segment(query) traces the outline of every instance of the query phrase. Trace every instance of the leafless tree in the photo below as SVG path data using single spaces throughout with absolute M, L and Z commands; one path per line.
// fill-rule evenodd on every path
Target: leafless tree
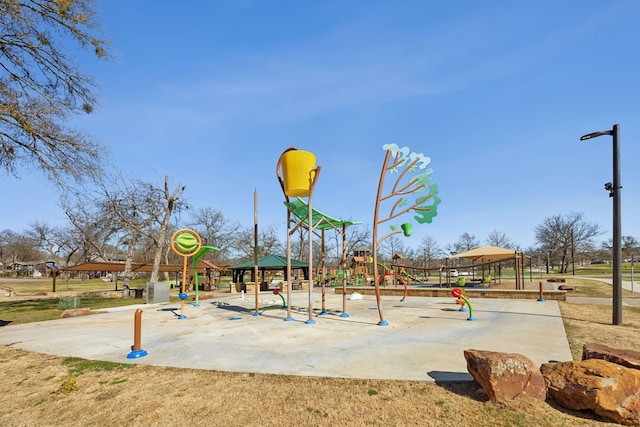
M 592 238 L 601 234 L 602 232 L 599 225 L 585 221 L 583 213 L 572 212 L 566 215 L 557 214 L 547 218 L 535 228 L 536 238 L 541 247 L 549 253 L 559 252 L 561 259 L 560 263 L 561 269 L 561 273 L 567 273 L 569 262 L 574 262 L 575 252 L 592 245 Z
M 433 259 L 439 258 L 443 253 L 442 249 L 440 248 L 436 239 L 429 235 L 427 235 L 422 238 L 421 243 L 418 249 L 419 253 L 424 256 L 425 267 L 431 267 L 431 263 Z
M 380 245 L 381 253 L 385 256 L 386 260 L 390 262 L 395 254 L 402 254 L 405 246 L 403 241 L 400 237 L 393 235 L 385 239 Z
M 128 289 L 131 277 L 131 267 L 140 237 L 144 235 L 155 242 L 156 249 L 150 281 L 157 281 L 160 262 L 162 258 L 162 252 L 167 242 L 166 236 L 171 216 L 174 210 L 181 208 L 180 199 L 185 189 L 185 186 L 178 185 L 174 191 L 170 193 L 168 177 L 164 179 L 164 187 L 160 188 L 141 180 L 129 180 L 122 177 L 113 177 L 108 181 L 101 181 L 100 190 L 101 196 L 105 201 L 105 206 L 117 220 L 121 228 L 127 230 L 127 252 L 125 264 L 124 279 L 125 289 Z M 150 233 L 155 223 L 158 227 L 156 233 Z
M 27 233 L 20 233 L 6 229 L 0 232 L 0 260 L 3 270 L 9 265 L 14 264 L 19 261 L 33 261 L 42 259 L 45 254 L 38 249 L 37 242 L 32 239 Z
M 91 52 L 99 58 L 107 58 L 106 43 L 99 36 L 95 5 L 92 0 L 42 1 L 15 1 L 1 0 L 0 5 L 0 108 L 0 169 L 17 176 L 19 166 L 32 165 L 41 170 L 56 184 L 61 185 L 68 176 L 80 181 L 95 177 L 101 169 L 101 163 L 106 158 L 105 149 L 84 132 L 69 126 L 73 115 L 92 112 L 97 103 L 93 93 L 94 85 L 90 78 L 82 73 L 72 59 L 77 53 L 76 46 Z
M 486 240 L 486 244 L 502 248 L 512 249 L 516 249 L 516 246 L 510 238 L 503 232 L 496 230 L 492 230 L 494 231 L 490 232 Z
M 156 244 L 156 249 L 153 261 L 153 265 L 150 280 L 152 282 L 158 282 L 158 276 L 159 268 L 162 258 L 163 251 L 167 246 L 167 232 L 172 215 L 174 211 L 182 209 L 183 205 L 180 201 L 186 186 L 179 185 L 171 192 L 169 188 L 169 178 L 165 176 L 161 200 L 160 209 L 155 215 L 154 219 L 159 225 L 158 232 L 151 235 Z M 147 187 L 150 194 L 158 191 L 153 186 L 149 185 Z
M 75 235 L 75 239 L 82 242 L 80 260 L 85 261 L 95 260 L 110 261 L 117 260 L 119 252 L 124 244 L 125 233 L 109 208 L 109 205 L 101 195 L 87 191 L 77 191 L 64 194 L 61 200 L 61 205 L 72 227 L 71 233 Z
M 460 234 L 458 241 L 454 245 L 455 250 L 458 252 L 462 252 L 469 251 L 476 248 L 480 247 L 480 242 L 476 239 L 475 235 L 469 234 L 468 232 L 464 232 L 461 236 Z
M 203 207 L 192 212 L 189 226 L 199 233 L 205 245 L 218 247 L 221 251 L 211 251 L 208 253 L 210 258 L 214 263 L 229 257 L 235 237 L 240 229 L 240 224 L 232 221 L 225 217 L 222 212 L 211 207 Z
M 260 257 L 272 254 L 283 254 L 285 249 L 283 243 L 279 240 L 277 228 L 273 225 L 263 229 L 259 229 L 258 237 L 259 253 Z M 233 242 L 232 246 L 236 256 L 242 260 L 246 260 L 253 259 L 254 235 L 254 228 L 251 226 L 239 230 Z

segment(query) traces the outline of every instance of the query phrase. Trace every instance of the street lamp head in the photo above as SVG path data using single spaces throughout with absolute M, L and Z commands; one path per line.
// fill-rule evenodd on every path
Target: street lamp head
M 613 135 L 613 130 L 609 130 L 607 131 L 603 131 L 590 133 L 582 136 L 580 138 L 581 142 L 582 141 L 594 138 L 605 135 Z

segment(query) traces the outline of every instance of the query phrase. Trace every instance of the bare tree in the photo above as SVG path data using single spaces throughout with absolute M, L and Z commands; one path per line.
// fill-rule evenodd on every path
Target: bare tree
M 33 165 L 44 172 L 50 180 L 60 185 L 68 175 L 78 181 L 98 175 L 106 150 L 80 130 L 69 127 L 70 117 L 80 113 L 91 113 L 97 103 L 92 92 L 94 86 L 91 80 L 80 71 L 72 59 L 76 46 L 92 52 L 99 58 L 106 58 L 105 41 L 98 37 L 95 7 L 93 0 L 41 1 L 4 1 L 0 2 L 0 110 L 0 168 L 16 176 L 19 165 Z
M 37 242 L 30 236 L 26 233 L 19 233 L 6 229 L 0 232 L 0 262 L 2 262 L 2 268 L 5 269 L 7 265 L 14 264 L 19 261 L 31 261 L 40 260 L 45 254 L 39 250 Z
M 400 237 L 396 236 L 390 236 L 381 243 L 380 247 L 381 251 L 386 257 L 390 262 L 395 254 L 402 254 L 404 250 L 404 243 Z
M 458 241 L 454 245 L 455 250 L 458 252 L 463 252 L 471 250 L 480 247 L 480 242 L 476 239 L 475 235 L 472 235 L 465 231 L 461 236 L 460 234 Z
M 30 229 L 27 232 L 35 242 L 37 242 L 41 250 L 47 251 L 48 257 L 47 261 L 53 261 L 56 267 L 64 266 L 68 266 L 79 261 L 88 261 L 99 256 L 87 236 L 81 233 L 74 227 L 51 227 L 45 223 L 36 222 L 30 225 Z
M 124 274 L 124 287 L 128 290 L 132 275 L 131 268 L 137 245 L 141 236 L 145 235 L 154 241 L 156 246 L 156 251 L 150 281 L 157 281 L 159 266 L 162 256 L 162 251 L 166 244 L 166 234 L 171 216 L 174 210 L 180 208 L 179 201 L 185 188 L 179 185 L 171 194 L 169 190 L 168 177 L 165 177 L 164 187 L 160 188 L 141 180 L 132 181 L 121 177 L 113 177 L 110 181 L 102 180 L 100 184 L 100 195 L 105 201 L 105 207 L 119 223 L 119 227 L 127 230 L 127 251 Z M 156 232 L 152 233 L 154 223 L 158 225 Z M 124 297 L 128 296 L 125 291 Z
M 557 214 L 547 218 L 539 225 L 535 227 L 536 238 L 541 247 L 550 253 L 557 252 L 561 255 L 561 273 L 567 273 L 569 262 L 574 262 L 575 252 L 592 245 L 591 239 L 603 233 L 597 224 L 587 222 L 584 218 L 584 214 L 573 212 L 564 216 Z
M 422 238 L 421 243 L 418 249 L 420 253 L 424 256 L 424 261 L 425 267 L 430 267 L 433 259 L 440 257 L 443 253 L 442 249 L 440 248 L 436 239 L 429 235 L 427 235 Z
M 167 232 L 172 215 L 175 209 L 179 210 L 183 207 L 180 201 L 186 186 L 178 185 L 171 193 L 169 189 L 169 181 L 167 176 L 165 176 L 164 183 L 164 187 L 162 193 L 162 203 L 158 212 L 155 216 L 155 220 L 159 223 L 159 229 L 157 233 L 152 234 L 156 245 L 156 249 L 153 261 L 153 265 L 150 280 L 152 282 L 158 282 L 158 277 L 159 268 L 162 258 L 162 254 L 167 245 Z M 150 194 L 158 191 L 148 184 L 148 189 Z
M 515 245 L 511 239 L 503 232 L 496 230 L 492 230 L 494 231 L 490 232 L 486 241 L 487 244 L 490 245 L 502 248 L 512 249 L 516 249 Z
M 258 238 L 260 253 L 259 251 L 259 256 L 264 256 L 272 254 L 280 254 L 284 252 L 284 246 L 278 237 L 277 227 L 271 226 L 264 229 L 260 229 Z M 238 257 L 244 260 L 253 259 L 254 235 L 254 228 L 252 226 L 240 230 L 236 235 L 232 246 Z
M 624 259 L 628 259 L 635 253 L 637 254 L 640 245 L 638 241 L 635 237 L 631 236 L 621 236 L 621 249 Z M 603 250 L 605 250 L 610 254 L 613 247 L 613 241 L 610 237 L 606 242 L 602 242 L 601 246 Z
M 229 252 L 233 245 L 234 240 L 240 228 L 240 224 L 236 222 L 231 221 L 224 216 L 222 212 L 211 207 L 204 207 L 197 210 L 191 214 L 191 219 L 189 224 L 201 237 L 204 244 L 218 247 L 221 251 L 213 251 L 209 252 L 211 259 L 215 262 L 219 259 L 223 259 L 229 256 Z
M 354 253 L 355 248 L 370 245 L 372 233 L 371 227 L 364 225 L 353 225 L 345 228 L 345 254 L 347 258 Z M 326 234 L 330 237 L 326 238 L 330 244 L 325 249 L 327 253 L 335 253 L 335 257 L 333 263 L 336 268 L 342 268 L 341 264 L 342 260 L 342 230 L 334 230 Z
M 51 260 L 58 261 L 59 242 L 56 241 L 56 236 L 59 231 L 50 226 L 46 223 L 36 221 L 30 225 L 26 233 L 34 243 L 46 252 Z
M 110 261 L 118 258 L 118 251 L 124 245 L 125 232 L 109 208 L 109 204 L 98 194 L 82 191 L 63 195 L 61 202 L 62 207 L 73 228 L 72 232 L 77 235 L 76 239 L 82 242 L 82 259 L 86 261 L 93 260 L 99 260 Z M 91 201 L 87 204 L 87 196 Z

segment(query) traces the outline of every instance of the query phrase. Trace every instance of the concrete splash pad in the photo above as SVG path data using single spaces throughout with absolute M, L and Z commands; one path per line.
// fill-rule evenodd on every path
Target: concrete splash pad
M 214 370 L 310 376 L 426 381 L 464 381 L 472 379 L 467 370 L 463 351 L 470 348 L 523 354 L 539 365 L 552 360 L 567 361 L 572 359 L 557 301 L 472 299 L 475 321 L 468 321 L 469 312 L 460 312 L 454 298 L 433 298 L 411 297 L 401 303 L 397 297 L 382 297 L 383 314 L 389 326 L 378 326 L 379 317 L 374 296 L 365 296 L 361 299 L 347 301 L 346 311 L 350 317 L 342 317 L 342 295 L 326 295 L 327 316 L 318 316 L 322 302 L 319 293 L 313 296 L 313 324 L 308 324 L 308 292 L 294 292 L 292 300 L 292 321 L 284 321 L 287 314 L 280 298 L 270 293 L 262 293 L 259 297 L 261 316 L 255 316 L 255 298 L 236 295 L 201 301 L 198 308 L 186 302 L 184 312 L 187 318 L 179 321 L 180 303 L 136 305 L 98 311 L 92 315 L 0 328 L 0 344 L 35 352 L 117 362 Z M 142 308 L 141 348 L 147 351 L 147 357 L 128 359 L 134 339 L 134 312 Z

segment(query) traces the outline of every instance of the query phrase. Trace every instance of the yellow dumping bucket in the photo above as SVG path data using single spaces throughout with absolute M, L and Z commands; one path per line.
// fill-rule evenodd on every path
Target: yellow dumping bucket
M 310 190 L 315 177 L 316 158 L 314 154 L 307 151 L 294 149 L 289 151 L 284 152 L 281 157 L 282 171 L 282 177 L 284 185 L 284 191 L 287 196 L 292 197 L 305 197 L 309 196 Z

